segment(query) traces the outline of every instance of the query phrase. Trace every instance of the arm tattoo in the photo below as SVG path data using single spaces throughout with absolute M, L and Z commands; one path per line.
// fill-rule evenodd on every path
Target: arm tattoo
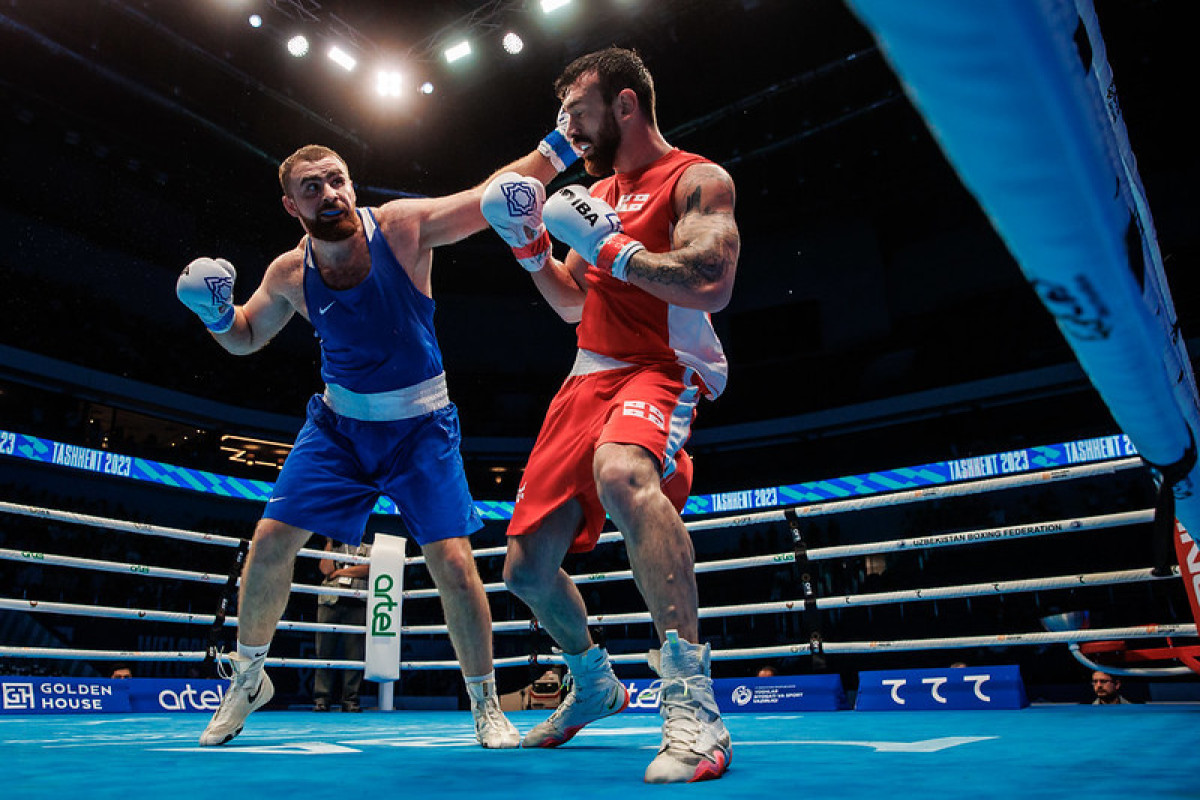
M 704 184 L 697 182 L 685 199 L 684 210 L 676 227 L 677 249 L 671 254 L 670 265 L 630 262 L 630 272 L 655 283 L 697 288 L 720 281 L 728 270 L 736 261 L 739 248 L 738 235 L 728 210 L 732 207 L 732 189 L 726 182 L 715 184 L 710 181 L 706 198 Z

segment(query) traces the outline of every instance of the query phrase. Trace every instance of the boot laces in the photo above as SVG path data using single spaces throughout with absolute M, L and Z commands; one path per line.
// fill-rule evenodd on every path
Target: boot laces
M 700 713 L 704 709 L 700 698 L 693 695 L 693 689 L 710 691 L 711 681 L 702 674 L 686 677 L 661 679 L 652 683 L 649 690 L 658 692 L 664 721 L 663 732 L 667 749 L 680 749 L 694 752 L 704 726 Z

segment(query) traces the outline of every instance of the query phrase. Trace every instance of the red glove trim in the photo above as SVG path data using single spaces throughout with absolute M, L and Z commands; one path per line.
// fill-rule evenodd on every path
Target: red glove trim
M 622 232 L 618 232 L 611 235 L 605 239 L 598 253 L 595 266 L 602 270 L 611 274 L 614 260 L 618 257 L 624 248 L 631 243 L 637 242 L 633 238 Z
M 512 248 L 514 254 L 517 259 L 538 257 L 548 251 L 551 247 L 551 240 L 548 231 L 543 229 L 539 237 L 535 239 L 526 245 L 518 248 Z

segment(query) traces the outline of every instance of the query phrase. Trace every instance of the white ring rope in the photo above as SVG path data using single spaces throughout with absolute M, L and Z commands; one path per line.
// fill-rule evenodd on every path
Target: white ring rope
M 1048 644 L 1142 638 L 1156 638 L 1197 635 L 1195 625 L 1167 623 L 1116 628 L 1053 632 L 1037 632 L 889 641 L 827 643 L 823 645 L 824 652 L 832 654 L 864 653 Z M 49 658 L 72 660 L 203 661 L 207 655 L 203 652 L 97 651 L 34 647 L 0 646 L 0 657 Z M 811 653 L 810 644 L 806 642 L 766 647 L 712 650 L 712 660 L 736 660 L 807 655 Z M 268 666 L 305 667 L 361 668 L 365 662 L 267 657 Z M 495 667 L 520 666 L 563 662 L 560 655 L 539 655 L 535 662 L 526 656 L 495 659 Z M 459 669 L 458 661 L 424 661 L 420 662 L 402 662 L 401 668 L 407 670 Z M 644 662 L 646 653 L 610 654 L 610 662 L 626 664 Z
M 807 553 L 809 560 L 818 560 L 961 545 L 1078 531 L 1102 529 L 1117 526 L 1153 522 L 1153 509 L 1113 514 L 959 532 L 865 544 L 814 548 Z M 76 557 L 0 549 L 0 560 L 16 560 L 111 572 L 127 572 L 148 577 L 169 578 L 214 583 L 226 582 L 228 576 L 127 563 L 109 562 Z M 794 551 L 778 554 L 697 563 L 694 568 L 697 574 L 735 569 L 795 563 Z M 292 590 L 298 593 L 333 595 L 366 599 L 367 591 L 335 587 L 292 584 Z M 570 576 L 576 584 L 583 584 L 632 579 L 632 570 L 599 572 Z M 434 598 L 439 594 L 435 588 L 403 591 L 405 599 Z M 122 526 L 104 524 L 118 521 L 92 517 L 88 522 L 75 521 L 121 531 Z M 504 583 L 484 584 L 485 591 L 490 593 L 506 591 Z
M 822 610 L 863 607 L 908 602 L 931 601 L 1049 590 L 1178 579 L 1180 575 L 1179 567 L 1172 567 L 1169 575 L 1157 575 L 1151 567 L 1137 569 L 1008 581 L 998 581 L 969 584 L 817 598 L 815 607 Z M 213 624 L 214 615 L 154 611 L 0 598 L 0 609 L 17 610 L 91 617 L 120 618 L 200 624 Z M 714 618 L 800 612 L 808 606 L 803 599 L 699 608 L 699 618 Z M 281 630 L 366 633 L 366 626 L 281 621 L 277 627 Z M 652 619 L 647 611 L 589 616 L 587 624 L 597 626 L 649 623 Z M 534 624 L 532 620 L 510 620 L 493 623 L 493 632 L 530 631 Z M 401 634 L 448 634 L 447 625 L 401 626 Z M 231 617 L 225 620 L 225 626 L 235 627 L 238 619 Z
M 212 625 L 217 618 L 212 614 L 201 614 L 76 604 L 33 600 L 19 600 L 0 597 L 0 610 L 8 610 L 100 618 L 131 619 L 141 621 Z M 281 620 L 276 627 L 280 630 L 337 633 L 365 633 L 366 626 Z M 223 624 L 227 627 L 237 627 L 237 617 L 225 617 Z M 446 626 L 440 626 L 445 633 Z
M 1150 523 L 1155 515 L 1152 509 L 956 532 L 862 544 L 813 548 L 805 553 L 810 561 L 964 545 Z M 817 609 L 855 608 L 886 604 L 1117 584 L 1178 578 L 1178 569 L 1163 577 L 1146 568 L 1131 570 L 816 598 Z M 1141 459 L 1133 458 L 795 507 L 795 517 L 809 517 L 1106 474 L 1143 465 Z M 241 539 L 0 502 L 0 512 L 201 543 L 237 547 Z M 0 549 L 0 559 L 137 574 L 141 576 L 224 583 L 227 575 L 30 552 Z M 216 616 L 0 598 L 0 609 L 212 625 Z M 912 642 L 930 642 L 929 647 L 971 647 L 998 641 L 1039 643 L 1038 634 L 1018 634 L 999 637 L 968 637 L 887 643 L 823 643 L 824 652 L 870 652 L 882 649 L 922 649 Z M 802 599 L 701 608 L 700 618 L 800 612 L 807 607 Z M 694 567 L 700 573 L 795 563 L 795 552 L 701 562 Z M 788 519 L 784 510 L 711 519 L 686 525 L 691 532 Z M 809 643 L 714 652 L 713 658 L 759 657 L 810 652 Z M 74 658 L 108 658 L 112 653 L 49 648 L 0 648 L 0 655 L 35 657 L 55 653 Z M 365 633 L 365 626 L 284 621 L 279 622 L 280 630 Z M 590 626 L 650 623 L 649 612 L 588 616 Z M 367 598 L 367 591 L 293 583 L 293 592 Z M 577 584 L 633 579 L 631 570 L 572 575 Z M 362 666 L 359 662 L 316 661 L 309 659 L 272 659 L 269 663 L 285 666 Z M 538 629 L 531 619 L 494 622 L 493 632 L 520 632 Z M 405 634 L 447 634 L 446 625 L 401 626 Z M 407 669 L 458 668 L 456 661 L 434 661 L 402 664 Z M 405 590 L 404 598 L 437 598 L 437 589 Z M 476 558 L 504 555 L 504 546 L 475 551 Z M 613 654 L 614 663 L 641 661 L 642 654 Z M 530 658 L 496 659 L 496 666 L 529 663 Z M 621 541 L 619 531 L 601 535 L 601 542 Z M 506 591 L 504 583 L 484 584 L 487 592 Z M 328 558 L 327 551 L 304 550 L 308 557 Z M 1170 626 L 1146 626 L 1127 630 L 1160 631 Z M 338 559 L 369 564 L 369 557 L 342 558 Z M 1073 632 L 1083 637 L 1061 641 L 1086 640 L 1093 632 Z M 405 559 L 406 566 L 425 562 L 419 557 Z M 191 660 L 196 654 L 176 654 L 172 659 Z M 227 618 L 223 625 L 236 626 L 237 618 Z M 112 658 L 154 658 L 123 654 Z M 1195 633 L 1183 625 L 1178 633 Z
M 111 530 L 198 543 L 237 547 L 244 541 L 240 538 L 136 522 L 105 518 L 79 513 L 43 508 L 0 501 L 0 512 L 70 523 L 91 527 L 107 528 Z M 327 551 L 303 548 L 296 555 L 305 557 L 323 559 L 330 557 Z M 369 558 L 355 555 L 339 555 L 338 561 L 361 563 L 369 563 Z

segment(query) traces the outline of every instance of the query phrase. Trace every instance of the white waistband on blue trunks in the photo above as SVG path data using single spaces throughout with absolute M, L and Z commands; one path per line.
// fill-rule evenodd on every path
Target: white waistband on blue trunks
M 335 384 L 327 384 L 323 397 L 326 406 L 335 413 L 341 416 L 363 421 L 393 421 L 413 418 L 442 408 L 450 404 L 444 372 L 434 377 L 409 387 L 385 392 L 373 393 L 359 393 Z
M 630 363 L 599 354 L 583 349 L 579 349 L 569 376 L 583 375 L 610 370 L 627 368 L 634 365 Z

